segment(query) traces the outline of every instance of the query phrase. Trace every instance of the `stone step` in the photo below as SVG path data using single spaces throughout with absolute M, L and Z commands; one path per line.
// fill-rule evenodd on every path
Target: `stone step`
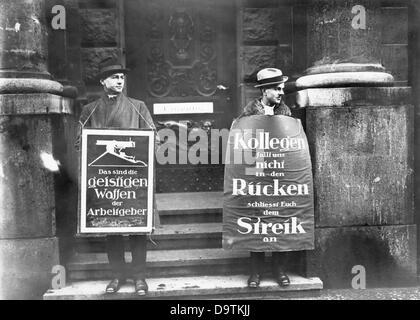
M 80 281 L 69 283 L 65 288 L 54 290 L 48 290 L 43 297 L 44 300 L 73 300 L 138 299 L 254 299 L 277 299 L 298 298 L 319 296 L 320 291 L 323 287 L 322 281 L 318 278 L 305 278 L 294 274 L 289 275 L 291 281 L 290 286 L 284 288 L 279 286 L 274 280 L 269 278 L 261 280 L 260 288 L 256 289 L 247 288 L 247 275 L 243 274 L 234 274 L 236 275 L 198 276 L 175 277 L 163 278 L 151 278 L 147 279 L 149 290 L 148 295 L 140 297 L 134 294 L 134 290 L 132 282 L 125 283 L 117 294 L 106 294 L 104 291 L 108 281 Z
M 222 223 L 198 223 L 196 224 L 186 224 L 162 225 L 156 229 L 152 237 L 153 242 L 148 241 L 148 250 L 165 250 L 182 249 L 213 248 L 222 247 Z M 86 253 L 89 252 L 105 252 L 105 236 L 101 235 L 89 236 L 81 235 L 76 236 L 74 248 L 76 252 Z M 124 237 L 126 251 L 129 249 L 128 237 Z
M 191 223 L 214 222 L 222 222 L 223 192 L 185 192 L 181 193 L 157 193 L 156 196 L 157 207 L 159 211 L 160 220 L 161 224 L 184 224 Z
M 249 262 L 249 252 L 235 251 L 227 251 L 220 248 L 211 248 L 209 249 L 194 249 L 172 250 L 152 250 L 147 252 L 147 271 L 148 277 L 165 277 L 195 275 L 209 275 L 224 274 L 247 273 Z M 67 267 L 68 278 L 72 280 L 108 279 L 112 276 L 106 253 L 76 253 L 71 257 Z M 131 252 L 125 252 L 125 262 L 131 263 Z

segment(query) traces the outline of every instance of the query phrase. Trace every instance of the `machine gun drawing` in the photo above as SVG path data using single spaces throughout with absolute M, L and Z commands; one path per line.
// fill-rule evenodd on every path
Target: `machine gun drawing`
M 123 150 L 127 148 L 135 148 L 135 142 L 130 139 L 129 141 L 104 140 L 97 140 L 96 145 L 102 145 L 106 146 L 106 151 L 89 164 L 88 166 L 91 166 L 101 158 L 108 154 L 110 154 L 124 160 L 141 167 L 147 167 L 147 164 L 140 160 L 135 160 L 134 156 L 127 155 Z

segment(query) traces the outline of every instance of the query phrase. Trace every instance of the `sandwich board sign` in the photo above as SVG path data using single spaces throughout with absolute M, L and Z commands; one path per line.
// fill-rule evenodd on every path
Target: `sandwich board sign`
M 83 129 L 81 137 L 81 159 L 78 224 L 78 234 L 139 234 L 152 232 L 153 224 L 153 203 L 154 141 L 154 134 L 153 130 L 123 129 Z
M 227 146 L 225 166 L 223 216 L 223 248 L 229 250 L 264 251 L 287 251 L 310 250 L 314 249 L 314 211 L 312 166 L 307 139 L 299 119 L 281 115 L 267 116 L 261 114 L 241 118 L 233 123 L 230 132 Z

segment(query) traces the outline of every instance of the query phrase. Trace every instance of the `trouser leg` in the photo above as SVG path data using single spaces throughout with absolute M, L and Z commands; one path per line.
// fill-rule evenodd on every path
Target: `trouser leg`
M 273 275 L 276 276 L 277 276 L 279 272 L 284 272 L 285 262 L 286 253 L 284 252 L 272 252 L 272 267 Z
M 131 271 L 132 276 L 136 279 L 144 279 L 146 276 L 146 268 L 147 246 L 147 235 L 130 235 L 129 238 L 132 256 Z
M 250 269 L 251 274 L 256 274 L 254 273 L 260 274 L 262 273 L 264 261 L 265 253 L 263 252 L 250 252 L 250 265 L 251 271 Z
M 126 275 L 124 253 L 125 253 L 123 235 L 111 235 L 106 237 L 106 246 L 108 258 L 112 272 L 114 278 L 125 279 Z

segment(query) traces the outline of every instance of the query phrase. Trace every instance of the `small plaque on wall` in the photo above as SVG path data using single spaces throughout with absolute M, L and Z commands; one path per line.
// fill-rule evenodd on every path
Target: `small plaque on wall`
M 168 114 L 183 114 L 206 113 L 213 113 L 213 102 L 186 102 L 182 103 L 157 103 L 153 104 L 153 112 L 155 115 Z

